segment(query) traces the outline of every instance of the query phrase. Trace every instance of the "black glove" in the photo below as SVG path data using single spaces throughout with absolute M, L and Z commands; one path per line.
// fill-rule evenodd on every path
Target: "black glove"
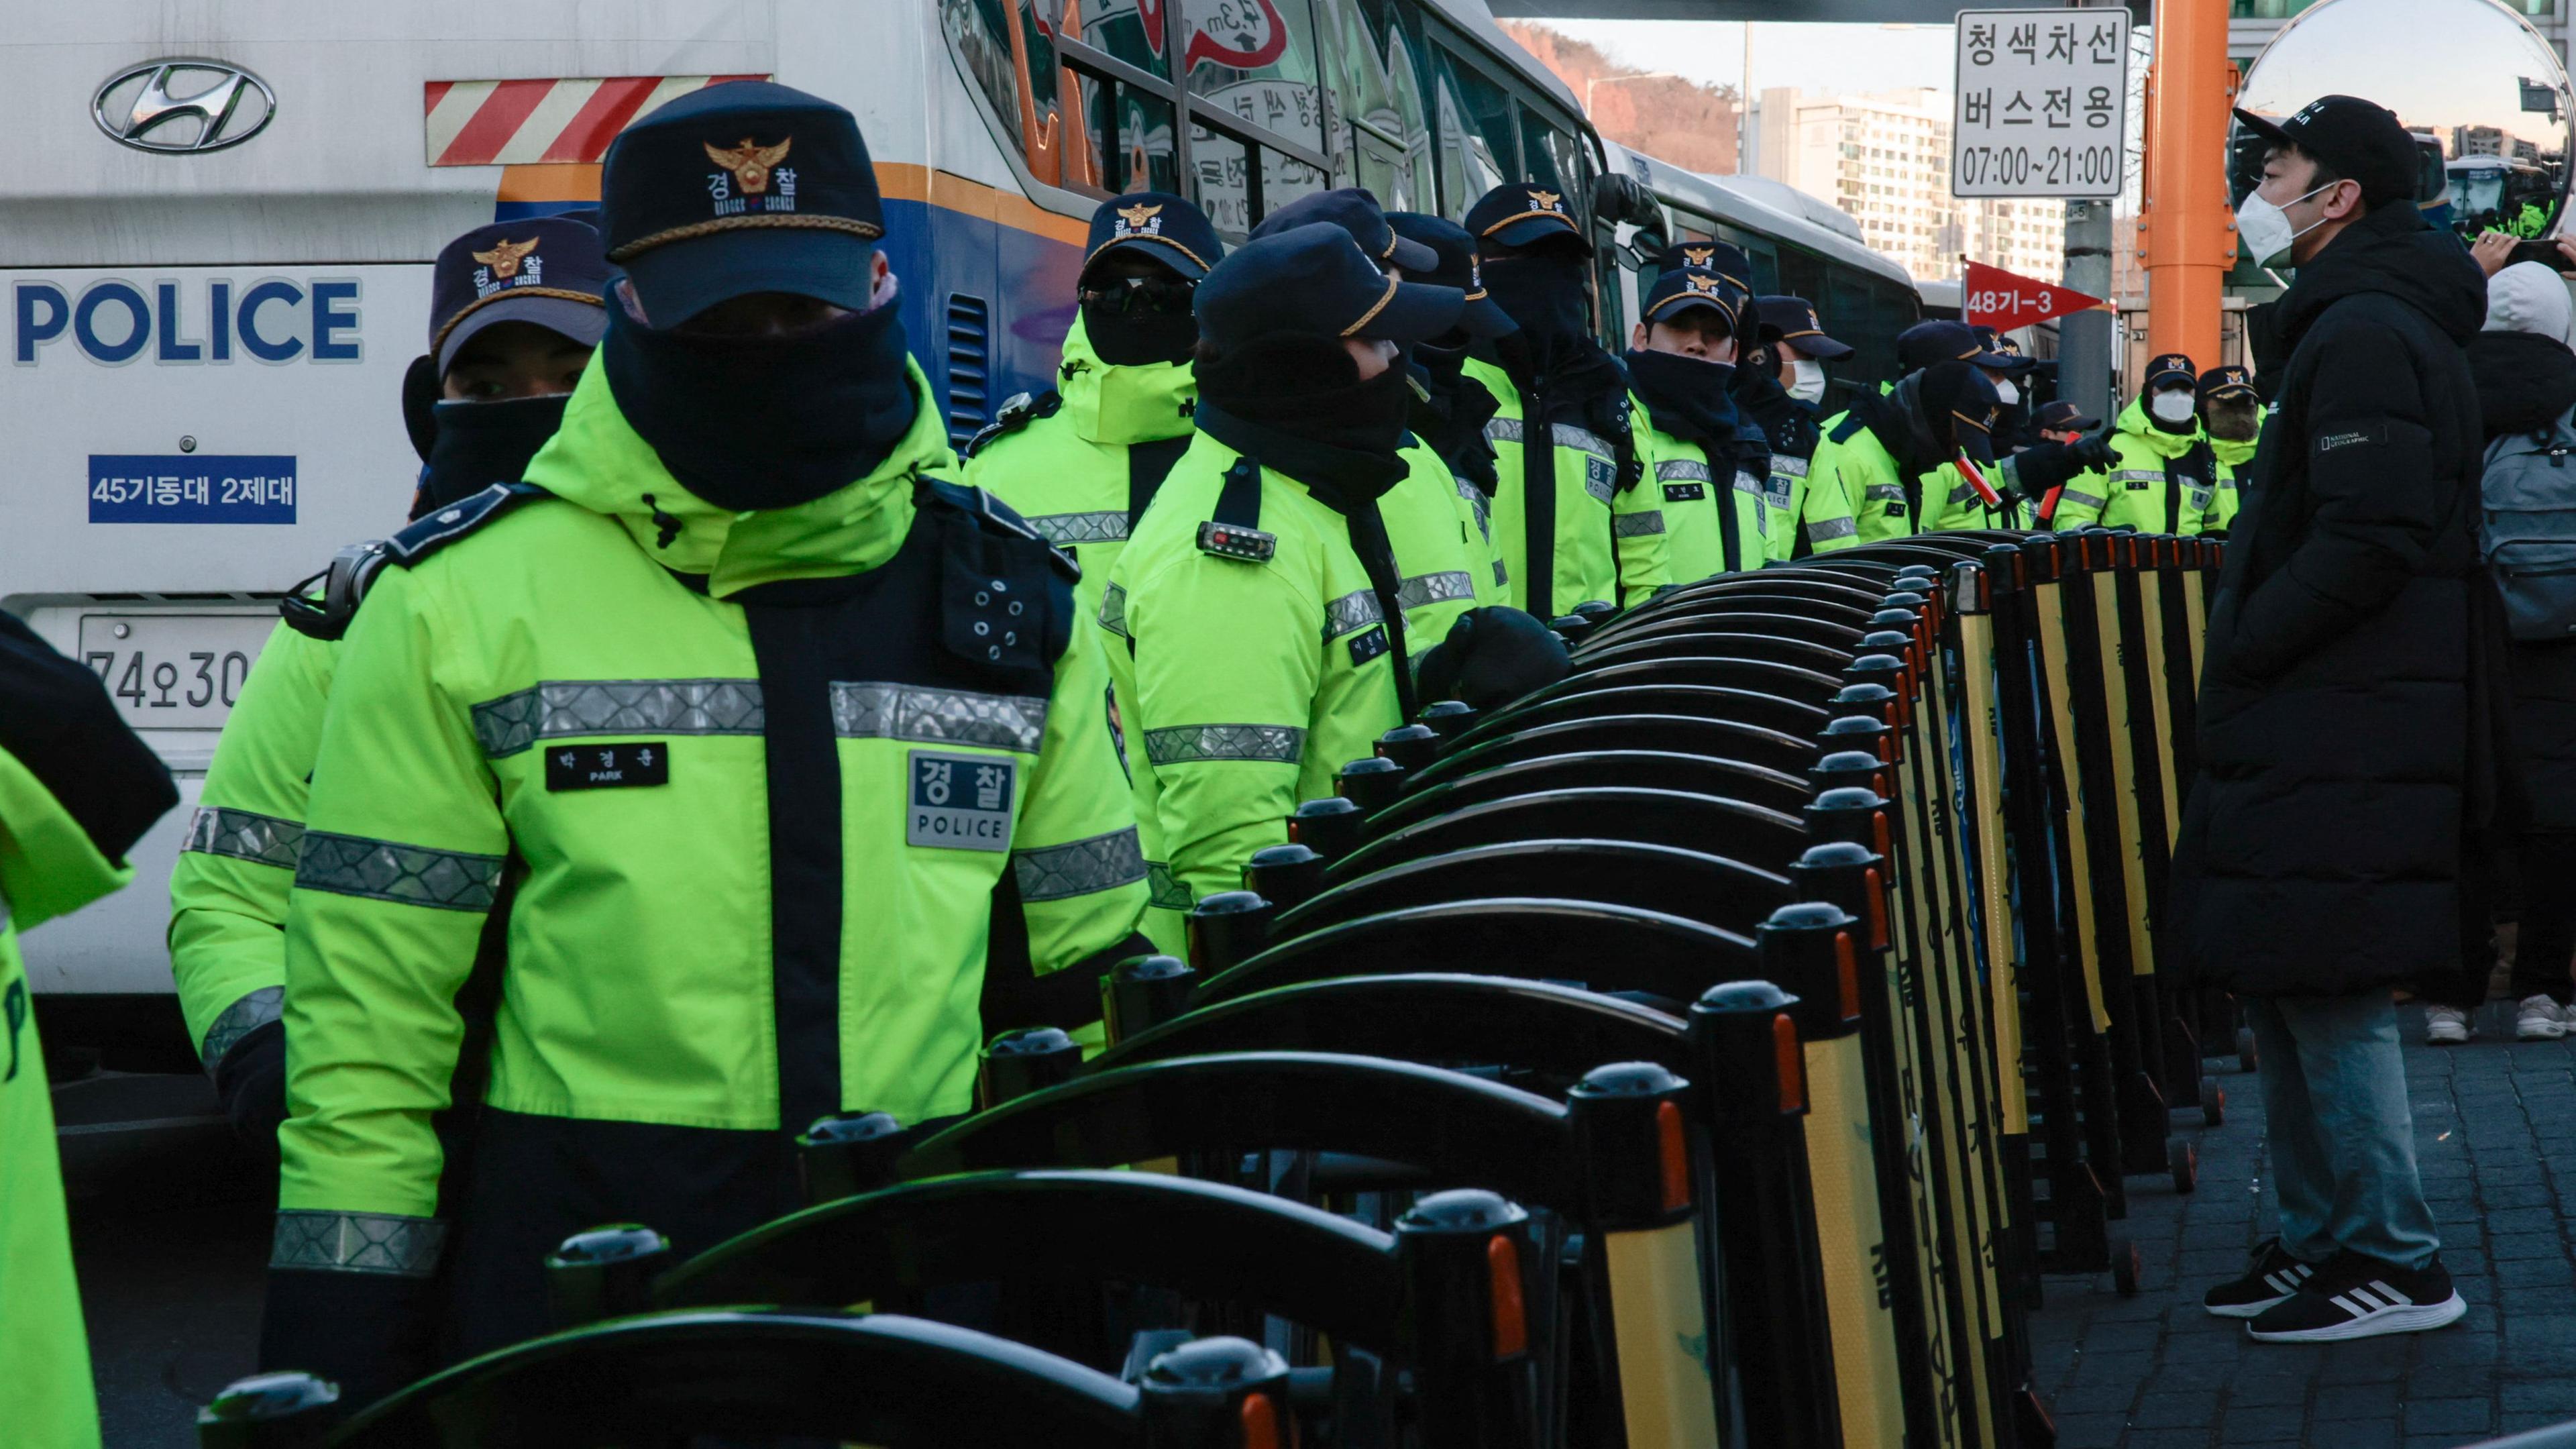
M 286 1061 L 282 1022 L 267 1022 L 235 1042 L 215 1066 L 214 1082 L 220 1100 L 239 1139 L 268 1157 L 275 1157 L 277 1130 L 286 1116 L 285 1095 Z
M 2011 473 L 2019 493 L 2034 505 L 2043 502 L 2049 494 L 2080 474 L 2107 470 L 2113 459 L 2109 443 L 2100 436 L 2085 436 L 2071 443 L 2040 443 L 2013 455 Z
M 1541 621 L 1519 609 L 1490 605 L 1469 610 L 1455 621 L 1444 641 L 1423 654 L 1416 671 L 1419 697 L 1428 702 L 1454 698 L 1484 711 L 1563 679 L 1571 664 L 1565 643 Z

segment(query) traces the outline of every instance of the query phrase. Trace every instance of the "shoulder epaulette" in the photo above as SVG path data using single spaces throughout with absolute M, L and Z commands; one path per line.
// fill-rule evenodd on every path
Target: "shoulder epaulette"
M 1020 431 L 1033 421 L 1053 416 L 1063 406 L 1060 393 L 1051 389 L 1042 394 L 1019 393 L 1004 401 L 991 423 L 974 435 L 962 452 L 962 457 L 971 458 L 992 440 Z
M 1071 556 L 1033 528 L 1022 515 L 981 488 L 935 479 L 926 479 L 930 493 L 971 517 L 981 531 L 1030 543 L 1043 550 L 1050 568 L 1069 583 L 1081 579 L 1080 566 Z
M 1856 408 L 1845 412 L 1832 421 L 1826 435 L 1828 440 L 1838 444 L 1843 443 L 1867 425 Z
M 282 619 L 298 632 L 317 639 L 336 640 L 344 636 L 367 592 L 386 564 L 412 567 L 432 554 L 482 528 L 525 501 L 551 496 L 546 489 L 526 482 L 500 483 L 421 517 L 387 539 L 364 541 L 343 547 L 324 570 L 296 583 L 279 604 Z M 307 591 L 319 585 L 319 598 L 309 597 Z
M 1266 564 L 1276 555 L 1277 536 L 1258 527 L 1261 486 L 1261 464 L 1251 456 L 1243 456 L 1227 470 L 1212 518 L 1199 524 L 1196 543 L 1201 551 L 1215 557 L 1255 564 Z

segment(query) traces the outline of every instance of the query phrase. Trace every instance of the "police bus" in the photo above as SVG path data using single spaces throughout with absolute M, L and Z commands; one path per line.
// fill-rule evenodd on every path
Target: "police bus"
M 416 469 L 398 409 L 405 365 L 425 349 L 430 263 L 441 242 L 471 226 L 595 204 L 599 159 L 620 126 L 678 94 L 736 77 L 768 77 L 833 98 L 857 112 L 879 171 L 904 322 L 957 440 L 972 436 L 1001 398 L 1050 385 L 1091 208 L 1115 191 L 1155 186 L 1193 196 L 1231 241 L 1295 196 L 1338 185 L 1368 185 L 1388 207 L 1461 214 L 1489 186 L 1524 177 L 1595 202 L 1605 337 L 1618 346 L 1660 240 L 1723 236 L 1754 255 L 1757 286 L 1809 295 L 1875 376 L 1913 305 L 1901 271 L 1861 246 L 1847 218 L 1784 188 L 1684 172 L 1600 142 L 1566 86 L 1505 37 L 1480 0 L 527 0 L 499 8 L 410 0 L 194 8 L 185 28 L 148 0 L 106 0 L 20 15 L 0 39 L 0 82 L 23 126 L 0 188 L 0 340 L 11 361 L 0 379 L 0 604 L 102 675 L 123 712 L 180 775 L 183 803 L 135 853 L 136 887 L 29 937 L 24 947 L 51 1041 L 102 1047 L 113 1065 L 190 1066 L 163 947 L 168 877 L 216 739 L 290 583 L 322 566 L 340 544 L 398 526 Z

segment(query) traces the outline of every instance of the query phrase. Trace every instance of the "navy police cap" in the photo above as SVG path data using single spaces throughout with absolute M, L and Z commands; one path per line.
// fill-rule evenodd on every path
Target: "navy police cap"
M 499 322 L 517 321 L 539 325 L 585 345 L 596 346 L 606 327 L 604 295 L 610 274 L 600 234 L 590 226 L 561 216 L 481 226 L 456 238 L 440 251 L 433 268 L 429 347 L 442 378 L 459 350 L 479 332 Z
M 847 108 L 769 81 L 736 81 L 702 88 L 654 110 L 619 134 L 606 155 L 601 190 L 610 260 L 623 266 L 652 325 L 668 328 L 732 298 L 771 291 L 815 298 L 856 312 L 870 305 L 873 243 L 884 234 L 877 179 L 855 120 Z
M 1766 339 L 1790 342 L 1803 357 L 1821 362 L 1839 360 L 1851 355 L 1855 349 L 1826 335 L 1814 306 L 1807 299 L 1788 295 L 1771 295 L 1757 298 L 1756 305 Z
M 2204 399 L 2238 395 L 2252 397 L 2258 395 L 2249 369 L 2241 366 L 2227 365 L 2210 369 L 2200 374 L 2198 380 L 2198 393 Z
M 2151 393 L 2160 389 L 2197 389 L 2199 374 L 2192 359 L 2187 355 L 2178 352 L 2157 355 L 2149 362 L 2144 379 L 2144 389 Z
M 1084 268 L 1112 252 L 1142 255 L 1167 266 L 1187 281 L 1202 279 L 1223 255 L 1222 244 L 1205 214 L 1188 200 L 1168 192 L 1142 191 L 1111 198 L 1094 211 L 1086 244 Z
M 1231 252 L 1197 288 L 1193 304 L 1203 338 L 1218 353 L 1229 353 L 1268 336 L 1285 334 L 1337 338 L 1357 337 L 1405 342 L 1435 338 L 1458 326 L 1465 299 L 1457 289 L 1389 279 L 1340 227 L 1318 223 L 1253 240 Z
M 1471 235 L 1457 223 L 1433 214 L 1399 211 L 1386 214 L 1390 225 L 1397 233 L 1429 249 L 1435 256 L 1435 264 L 1413 279 L 1462 290 L 1465 303 L 1460 326 L 1473 337 L 1496 337 L 1518 330 L 1518 325 L 1489 295 L 1481 279 L 1481 267 Z
M 1533 182 L 1515 182 L 1495 187 L 1478 200 L 1466 215 L 1465 228 L 1482 244 L 1490 242 L 1518 249 L 1557 236 L 1569 237 L 1588 254 L 1591 247 L 1575 217 L 1570 212 L 1560 191 Z
M 1975 330 L 1961 322 L 1949 320 L 1922 321 L 1898 334 L 1897 349 L 1900 370 L 1911 374 L 1943 361 L 1966 361 L 1991 371 L 2014 371 L 2014 360 L 2002 354 L 1988 351 Z
M 1752 269 L 1749 258 L 1741 248 L 1721 241 L 1682 241 L 1668 246 L 1660 254 L 1658 265 L 1661 269 L 1702 268 L 1714 271 L 1734 283 L 1749 294 L 1752 288 Z
M 1682 314 L 1696 309 L 1717 312 L 1731 335 L 1736 330 L 1749 296 L 1733 279 L 1708 268 L 1686 267 L 1661 272 L 1643 301 L 1640 314 L 1648 324 L 1675 321 Z
M 1413 277 L 1433 271 L 1439 259 L 1431 249 L 1401 236 L 1391 225 L 1373 193 L 1364 188 L 1352 187 L 1307 194 L 1271 211 L 1250 234 L 1254 240 L 1305 224 L 1322 223 L 1340 226 L 1380 267 L 1396 267 Z

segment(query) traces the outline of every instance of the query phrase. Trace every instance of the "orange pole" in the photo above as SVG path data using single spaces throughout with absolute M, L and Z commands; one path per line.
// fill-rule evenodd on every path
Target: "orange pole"
M 2225 163 L 2230 104 L 2227 0 L 2156 0 L 2154 11 L 2154 66 L 2147 104 L 2148 134 L 2142 208 L 2152 223 L 2146 227 L 2150 347 L 2154 353 L 2184 351 L 2203 369 L 2219 364 L 2222 285 L 2234 248 Z

